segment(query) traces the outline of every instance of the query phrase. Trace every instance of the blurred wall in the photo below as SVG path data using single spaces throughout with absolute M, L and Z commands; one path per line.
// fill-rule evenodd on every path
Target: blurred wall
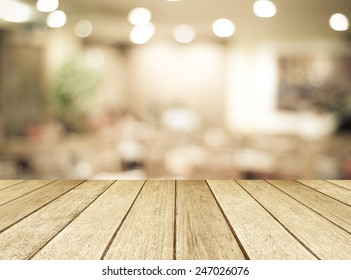
M 146 104 L 152 103 L 161 109 L 176 105 L 181 105 L 186 106 L 198 113 L 203 122 L 208 125 L 222 125 L 224 120 L 223 116 L 225 85 L 226 51 L 224 45 L 208 42 L 203 42 L 186 45 L 157 41 L 144 46 L 131 48 L 129 55 L 129 85 L 131 97 L 131 107 L 137 110 L 142 109 Z
M 58 70 L 62 65 L 62 64 L 75 57 L 80 55 L 82 51 L 83 47 L 81 40 L 76 36 L 69 30 L 64 28 L 60 29 L 55 29 L 45 33 L 45 35 L 43 34 L 44 57 L 46 73 L 45 77 L 49 83 L 50 83 Z
M 194 110 L 206 126 L 224 126 L 235 132 L 242 133 L 287 133 L 300 134 L 312 128 L 313 133 L 325 134 L 333 129 L 333 120 L 331 115 L 321 115 L 316 118 L 309 113 L 288 113 L 277 110 L 277 84 L 278 78 L 277 60 L 281 55 L 318 53 L 324 55 L 350 53 L 348 45 L 341 41 L 310 41 L 294 39 L 287 40 L 251 41 L 240 40 L 225 44 L 218 42 L 200 41 L 187 45 L 182 45 L 167 41 L 152 41 L 143 46 L 102 44 L 101 42 L 89 42 L 75 36 L 70 29 L 63 28 L 39 34 L 25 35 L 19 33 L 15 41 L 17 45 L 30 48 L 33 41 L 42 55 L 38 54 L 44 63 L 42 74 L 45 91 L 49 95 L 49 85 L 56 72 L 62 64 L 75 57 L 85 56 L 100 69 L 103 79 L 93 103 L 95 111 L 106 110 L 131 110 L 138 114 L 148 114 L 148 109 L 157 115 L 168 106 L 184 105 Z
M 94 106 L 92 108 L 94 113 L 98 113 L 102 110 L 120 111 L 128 107 L 130 95 L 129 84 L 129 79 L 128 60 L 122 49 L 114 46 L 94 44 L 86 48 L 85 55 L 92 65 L 93 67 L 97 67 L 101 72 L 102 79 L 96 95 L 93 99 Z
M 310 41 L 288 40 L 282 41 L 276 40 L 272 40 L 268 43 L 262 42 L 242 42 L 231 45 L 228 52 L 226 80 L 226 105 L 225 115 L 226 123 L 231 130 L 244 133 L 282 133 L 297 134 L 302 136 L 306 136 L 306 130 L 310 130 L 310 134 L 315 133 L 316 138 L 329 133 L 335 127 L 335 119 L 330 114 L 320 114 L 317 116 L 310 112 L 295 112 L 281 111 L 277 109 L 277 88 L 279 76 L 277 63 L 279 57 L 288 55 L 299 56 L 299 55 L 306 56 L 314 55 L 327 56 L 335 55 L 350 54 L 349 45 L 344 42 L 328 41 Z

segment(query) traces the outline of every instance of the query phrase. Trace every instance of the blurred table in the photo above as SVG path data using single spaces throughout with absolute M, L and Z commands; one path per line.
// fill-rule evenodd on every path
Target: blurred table
M 0 184 L 0 259 L 90 259 L 135 259 L 140 260 L 155 259 L 178 260 L 191 259 L 253 259 L 351 259 L 351 181 L 264 181 L 204 180 L 190 181 L 158 180 L 136 181 L 62 181 L 38 180 L 24 181 L 2 180 Z

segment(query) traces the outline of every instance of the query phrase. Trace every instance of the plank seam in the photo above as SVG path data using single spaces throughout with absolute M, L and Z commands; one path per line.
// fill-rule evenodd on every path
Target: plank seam
M 235 181 L 238 185 L 260 205 L 267 213 L 283 227 L 290 235 L 294 238 L 310 253 L 316 258 L 319 260 L 321 260 L 307 245 L 303 242 L 292 232 L 278 219 L 264 206 L 249 192 L 237 181 Z
M 321 217 L 325 219 L 336 226 L 350 234 L 351 232 L 350 232 L 336 223 L 331 220 L 327 217 L 326 217 L 321 213 L 320 213 L 316 210 L 312 208 L 295 198 L 289 194 L 285 192 L 271 183 L 267 181 L 265 181 L 269 184 L 286 195 L 293 199 L 297 202 L 304 206 L 310 210 L 314 212 Z
M 40 189 L 53 183 L 57 181 L 58 180 L 53 180 L 55 181 L 52 181 L 41 186 L 33 190 L 28 192 L 28 193 L 23 194 L 17 197 L 2 204 L 0 204 L 0 206 L 6 205 L 7 204 L 13 201 L 22 197 L 30 194 Z M 11 186 L 11 187 L 16 185 L 17 184 Z
M 12 184 L 11 184 L 0 189 L 0 191 L 7 189 L 11 187 L 22 183 L 26 181 L 24 180 L 22 180 L 16 183 Z
M 329 180 L 322 180 L 328 183 L 339 187 L 345 190 L 350 191 L 351 189 L 347 187 L 340 185 Z
M 76 219 L 89 207 L 100 197 L 117 181 L 114 181 L 102 192 L 85 207 L 74 217 L 73 217 L 71 221 L 70 221 L 65 225 L 50 238 L 39 248 L 35 251 L 31 253 L 27 259 L 31 259 L 41 250 L 47 245 L 59 234 Z
M 316 189 L 304 183 L 297 180 L 293 180 L 296 182 L 304 186 L 309 188 L 310 189 L 320 193 L 333 199 L 349 207 L 351 207 L 351 205 L 339 200 L 340 199 L 335 198 L 332 196 Z M 334 185 L 338 187 L 340 187 L 344 189 L 343 187 L 332 183 L 327 181 L 324 182 L 326 182 Z M 347 188 L 346 190 L 348 190 Z
M 108 243 L 100 259 L 101 260 L 103 260 L 105 257 L 115 239 L 120 229 L 123 225 L 130 212 L 134 205 L 136 201 L 144 187 L 146 183 L 146 179 L 136 196 L 128 210 L 124 216 L 121 222 L 117 227 L 114 233 Z
M 224 218 L 227 224 L 235 239 L 246 260 L 250 260 L 250 258 L 244 247 L 236 233 L 234 229 L 230 223 L 225 213 L 216 197 L 211 188 L 207 180 L 205 180 L 206 183 L 216 203 Z
M 83 181 L 81 182 L 73 187 L 73 188 L 68 190 L 55 198 L 52 200 L 46 203 L 40 207 L 26 215 L 8 226 L 1 230 L 0 229 L 0 234 L 8 229 L 13 226 L 20 222 L 26 218 L 40 210 L 49 204 L 53 202 L 69 192 L 73 190 L 85 182 L 86 181 Z
M 177 184 L 178 184 L 176 179 L 175 182 L 175 188 L 174 209 L 174 224 L 173 241 L 173 260 L 177 260 Z

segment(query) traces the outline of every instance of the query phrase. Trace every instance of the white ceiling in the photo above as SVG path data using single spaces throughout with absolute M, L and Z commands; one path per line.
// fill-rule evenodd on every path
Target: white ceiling
M 350 31 L 343 32 L 336 32 L 330 29 L 328 22 L 330 16 L 334 13 L 339 12 L 344 13 L 351 20 L 351 0 L 273 0 L 279 10 L 275 17 L 267 19 L 257 18 L 252 11 L 253 0 L 180 0 L 176 2 L 168 2 L 164 0 L 60 0 L 59 9 L 64 10 L 68 16 L 67 28 L 72 27 L 81 19 L 90 19 L 94 26 L 92 38 L 103 39 L 112 39 L 116 34 L 120 33 L 122 40 L 127 38 L 131 27 L 127 20 L 127 15 L 130 10 L 136 7 L 145 7 L 150 9 L 153 15 L 152 20 L 156 27 L 156 36 L 171 37 L 172 29 L 178 24 L 190 24 L 194 26 L 197 32 L 197 38 L 215 38 L 211 30 L 211 24 L 216 18 L 225 17 L 230 19 L 236 24 L 236 32 L 232 39 L 249 38 L 259 39 L 282 38 L 302 38 L 321 39 L 328 38 L 335 39 L 349 37 Z M 44 21 L 45 17 L 42 13 L 37 13 L 36 21 Z M 35 6 L 36 0 L 22 0 L 22 2 Z

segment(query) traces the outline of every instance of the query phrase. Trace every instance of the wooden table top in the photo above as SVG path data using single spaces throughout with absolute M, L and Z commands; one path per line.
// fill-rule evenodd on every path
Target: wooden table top
M 158 180 L 136 181 L 56 181 L 40 180 L 22 181 L 2 180 L 0 184 L 0 259 L 5 260 L 41 259 L 98 260 L 102 259 L 167 260 L 209 259 L 214 260 L 240 259 L 263 260 L 304 259 L 351 259 L 351 181 L 285 181 L 238 181 L 230 180 L 186 181 Z

